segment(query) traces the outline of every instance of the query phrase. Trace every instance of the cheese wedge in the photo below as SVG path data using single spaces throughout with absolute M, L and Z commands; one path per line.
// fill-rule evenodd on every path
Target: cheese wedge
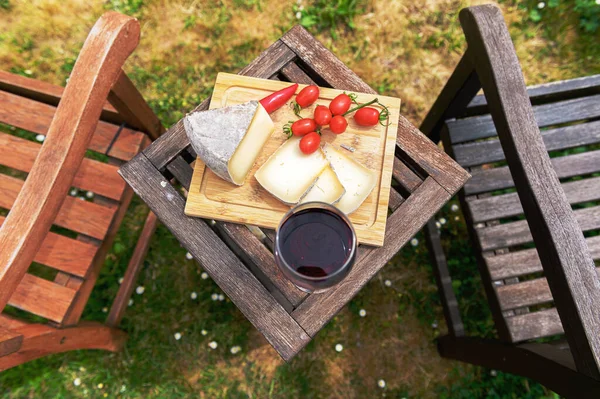
M 217 175 L 223 179 L 238 185 L 243 185 L 248 174 L 266 142 L 270 137 L 274 129 L 274 124 L 266 111 L 258 101 L 251 101 L 243 104 L 205 111 L 194 112 L 187 115 L 183 121 L 186 133 L 194 150 L 200 159 Z
M 321 173 L 328 165 L 328 163 L 320 149 L 309 155 L 302 153 L 299 147 L 300 137 L 293 137 L 282 144 L 258 170 L 255 174 L 255 177 L 262 187 L 284 203 L 291 205 L 298 203 L 313 186 Z
M 300 203 L 315 201 L 326 202 L 326 203 L 333 204 L 340 200 L 340 199 L 346 191 L 331 167 L 327 166 L 321 173 L 313 186 L 302 199 Z
M 345 189 L 345 193 L 335 206 L 348 215 L 358 209 L 371 192 L 377 183 L 377 176 L 375 172 L 368 169 L 354 160 L 348 157 L 330 144 L 325 144 L 322 150 L 339 180 Z

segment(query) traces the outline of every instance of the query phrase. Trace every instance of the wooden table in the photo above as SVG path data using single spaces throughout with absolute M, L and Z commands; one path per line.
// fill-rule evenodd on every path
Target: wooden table
M 211 221 L 184 216 L 185 199 L 177 188 L 175 180 L 188 189 L 193 170 L 190 164 L 195 157 L 180 121 L 140 154 L 120 169 L 120 173 L 127 182 L 202 266 L 212 278 L 286 361 L 294 357 L 324 326 L 422 227 L 465 183 L 470 175 L 401 115 L 399 124 L 393 174 L 394 182 L 389 201 L 390 215 L 388 219 L 384 247 L 378 248 L 360 245 L 355 267 L 347 278 L 337 286 L 322 294 L 308 294 L 297 289 L 276 267 L 272 253 L 273 231 L 265 230 L 265 239 L 261 240 L 244 225 Z M 310 84 L 356 92 L 375 93 L 372 89 L 304 29 L 296 25 L 239 73 L 244 75 Z M 208 98 L 196 110 L 208 109 Z

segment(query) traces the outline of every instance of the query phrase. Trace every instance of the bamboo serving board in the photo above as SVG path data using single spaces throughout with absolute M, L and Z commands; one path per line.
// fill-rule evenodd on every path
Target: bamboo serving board
M 286 105 L 270 115 L 275 125 L 275 130 L 256 161 L 243 186 L 237 186 L 218 177 L 198 159 L 195 163 L 193 176 L 188 195 L 185 211 L 185 215 L 252 225 L 275 229 L 290 207 L 282 203 L 261 187 L 254 177 L 255 172 L 286 139 L 282 129 L 287 122 L 298 120 L 291 108 Z M 388 126 L 362 127 L 355 123 L 351 115 L 347 118 L 349 123 L 346 132 L 340 135 L 333 134 L 327 127 L 322 130 L 322 143 L 328 142 L 337 146 L 344 144 L 357 149 L 352 153 L 342 148 L 341 151 L 353 158 L 366 167 L 377 172 L 379 177 L 377 185 L 360 207 L 349 216 L 353 224 L 360 243 L 378 246 L 383 245 L 387 215 L 400 105 L 400 99 L 391 97 L 377 96 L 380 101 L 388 107 L 390 114 Z M 259 100 L 272 93 L 290 85 L 291 83 L 247 77 L 232 74 L 218 73 L 210 105 L 211 109 L 239 104 L 252 100 Z M 312 117 L 316 105 L 329 105 L 330 101 L 344 91 L 320 87 L 320 97 L 314 105 L 301 111 L 302 117 Z M 358 94 L 357 101 L 363 103 L 373 100 L 374 94 Z M 299 85 L 297 93 L 306 85 Z

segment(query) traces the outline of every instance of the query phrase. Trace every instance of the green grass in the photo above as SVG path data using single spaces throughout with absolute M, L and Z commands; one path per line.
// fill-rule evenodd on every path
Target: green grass
M 138 283 L 145 288 L 143 294 L 135 294 L 121 326 L 130 336 L 125 350 L 115 354 L 97 351 L 72 352 L 40 359 L 0 374 L 0 398 L 174 398 L 193 397 L 216 398 L 400 398 L 407 397 L 474 398 L 536 398 L 553 397 L 541 385 L 519 377 L 440 359 L 435 350 L 435 338 L 446 331 L 423 234 L 417 234 L 418 246 L 408 245 L 345 307 L 291 363 L 285 364 L 230 301 L 210 299 L 223 293 L 211 279 L 202 279 L 202 266 L 185 258 L 186 252 L 164 226 L 158 227 Z M 408 5 L 386 1 L 336 1 L 337 8 L 324 1 L 276 3 L 253 0 L 205 2 L 146 0 L 113 0 L 95 3 L 71 0 L 67 6 L 49 2 L 40 8 L 24 7 L 19 2 L 0 0 L 0 14 L 7 17 L 7 26 L 0 34 L 0 67 L 16 73 L 64 85 L 88 30 L 100 14 L 110 8 L 140 18 L 143 39 L 125 69 L 166 125 L 174 123 L 209 95 L 218 71 L 236 72 L 296 22 L 302 23 L 364 79 L 384 94 L 401 96 L 404 113 L 417 125 L 442 87 L 466 45 L 456 15 L 470 1 L 446 0 Z M 581 22 L 592 17 L 563 0 L 539 10 L 536 1 L 506 1 L 501 2 L 528 84 L 600 73 L 598 39 Z M 495 334 L 463 220 L 447 204 L 437 217 L 448 220 L 440 230 L 468 333 L 485 337 Z M 148 209 L 136 197 L 113 246 L 83 317 L 88 320 L 103 320 L 120 283 Z M 35 135 L 1 126 L 2 130 L 31 140 Z M 338 342 L 345 347 L 340 354 L 333 349 Z M 379 379 L 386 380 L 385 390 L 376 386 Z M 234 345 L 242 347 L 239 354 L 229 352 Z M 219 344 L 214 350 L 207 345 L 213 340 Z M 365 318 L 358 316 L 361 309 L 368 311 Z

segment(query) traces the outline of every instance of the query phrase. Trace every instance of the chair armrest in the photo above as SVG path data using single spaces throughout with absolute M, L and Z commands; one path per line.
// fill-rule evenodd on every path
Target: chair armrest
M 557 308 L 578 370 L 593 378 L 600 379 L 600 318 L 597 313 L 600 308 L 600 282 L 582 232 L 576 220 L 548 156 L 539 131 L 516 53 L 500 9 L 492 4 L 462 9 L 460 19 L 477 72 L 490 108 L 493 120 L 512 175 Z
M 67 194 L 94 132 L 109 91 L 121 72 L 121 66 L 138 44 L 140 28 L 137 20 L 114 12 L 110 12 L 103 15 L 94 25 L 81 51 L 50 126 L 47 137 L 11 211 L 0 229 L 0 311 L 4 308 L 12 293 L 23 277 L 51 226 Z

